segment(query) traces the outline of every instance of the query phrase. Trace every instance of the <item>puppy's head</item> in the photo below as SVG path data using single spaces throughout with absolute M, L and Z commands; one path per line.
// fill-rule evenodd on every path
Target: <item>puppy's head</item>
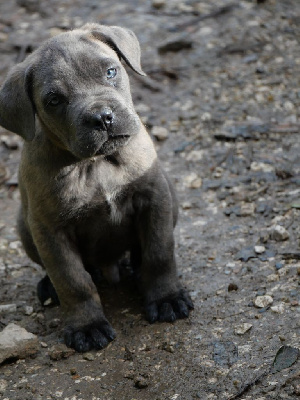
M 33 140 L 35 133 L 35 115 L 41 123 L 43 133 L 48 135 L 53 144 L 65 149 L 80 159 L 87 158 L 102 154 L 112 154 L 127 143 L 133 135 L 139 133 L 140 121 L 133 107 L 127 74 L 119 59 L 123 59 L 136 73 L 144 75 L 140 63 L 140 47 L 135 35 L 129 30 L 118 27 L 111 27 L 94 24 L 88 24 L 79 29 L 61 34 L 49 40 L 22 63 L 14 67 L 0 91 L 0 125 L 22 136 L 26 140 Z

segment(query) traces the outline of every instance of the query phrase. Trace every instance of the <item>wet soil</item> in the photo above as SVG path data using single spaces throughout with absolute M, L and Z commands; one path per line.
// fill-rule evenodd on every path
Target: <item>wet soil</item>
M 134 30 L 140 40 L 143 66 L 148 78 L 139 78 L 129 71 L 136 108 L 150 132 L 157 133 L 157 127 L 167 128 L 167 139 L 159 141 L 154 138 L 160 158 L 175 183 L 180 203 L 180 218 L 176 233 L 176 250 L 180 279 L 190 290 L 196 307 L 188 320 L 150 325 L 145 321 L 140 301 L 129 275 L 116 288 L 103 284 L 101 294 L 106 314 L 117 333 L 117 339 L 102 351 L 85 354 L 66 354 L 60 350 L 62 320 L 58 307 L 41 307 L 36 296 L 36 284 L 45 273 L 25 256 L 15 228 L 19 199 L 16 173 L 22 144 L 17 136 L 0 129 L 0 305 L 16 304 L 16 311 L 0 313 L 0 329 L 13 322 L 38 335 L 41 346 L 35 358 L 8 361 L 0 367 L 0 398 L 12 400 L 31 399 L 113 400 L 266 399 L 297 399 L 300 395 L 300 359 L 291 361 L 284 351 L 279 354 L 286 360 L 281 366 L 270 369 L 281 346 L 298 349 L 300 341 L 300 137 L 299 133 L 300 87 L 300 4 L 294 0 L 239 1 L 213 0 L 209 2 L 188 0 L 148 1 L 19 0 L 0 3 L 0 83 L 9 69 L 50 36 L 90 21 L 127 27 Z M 264 303 L 267 297 L 272 303 Z

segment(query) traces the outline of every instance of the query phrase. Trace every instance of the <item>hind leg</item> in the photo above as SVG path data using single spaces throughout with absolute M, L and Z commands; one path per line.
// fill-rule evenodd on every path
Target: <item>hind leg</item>
M 30 259 L 39 265 L 43 266 L 39 255 L 31 234 L 24 220 L 23 216 L 22 209 L 20 209 L 17 224 L 19 234 L 24 248 L 26 252 Z M 50 298 L 54 304 L 59 304 L 58 296 L 52 283 L 47 275 L 40 280 L 37 286 L 37 291 L 38 297 L 42 305 Z
M 41 260 L 29 229 L 28 228 L 24 220 L 23 216 L 22 207 L 19 212 L 17 223 L 18 232 L 20 236 L 23 246 L 27 254 L 31 260 L 40 265 L 43 266 Z

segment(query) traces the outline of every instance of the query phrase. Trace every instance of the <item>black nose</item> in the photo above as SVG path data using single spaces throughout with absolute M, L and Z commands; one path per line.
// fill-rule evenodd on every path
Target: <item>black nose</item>
M 114 118 L 114 114 L 112 110 L 108 107 L 105 107 L 98 112 L 94 113 L 90 116 L 89 121 L 90 125 L 94 128 L 103 129 L 107 130 L 113 123 Z

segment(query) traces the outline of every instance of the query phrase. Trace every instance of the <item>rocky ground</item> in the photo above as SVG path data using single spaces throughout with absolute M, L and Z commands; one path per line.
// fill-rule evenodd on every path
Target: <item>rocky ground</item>
M 252 399 L 259 400 L 300 398 L 299 340 L 300 336 L 300 137 L 299 133 L 300 101 L 300 4 L 295 0 L 238 1 L 212 0 L 208 2 L 189 0 L 116 1 L 74 0 L 14 0 L 0 3 L 0 83 L 11 66 L 20 61 L 45 39 L 67 29 L 77 27 L 88 21 L 119 25 L 133 29 L 139 38 L 142 50 L 142 64 L 149 77 L 139 78 L 130 73 L 136 108 L 152 134 L 162 161 L 175 183 L 180 201 L 180 220 L 176 231 L 179 272 L 183 284 L 190 288 L 195 307 L 189 319 L 170 324 L 148 324 L 129 277 L 115 289 L 104 284 L 101 293 L 107 317 L 117 331 L 117 339 L 102 351 L 76 355 L 62 344 L 60 308 L 41 307 L 36 297 L 36 284 L 43 275 L 42 269 L 26 258 L 15 230 L 15 219 L 19 202 L 17 167 L 22 144 L 20 138 L 1 129 L 0 134 L 0 329 L 0 398 L 8 400 L 43 400 L 60 398 L 66 400 L 129 400 Z

